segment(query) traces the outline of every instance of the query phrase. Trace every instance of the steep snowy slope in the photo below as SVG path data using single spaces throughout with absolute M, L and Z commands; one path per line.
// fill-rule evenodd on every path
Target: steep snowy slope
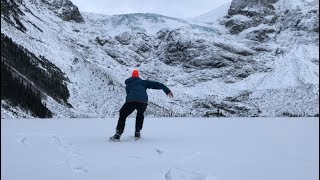
M 280 4 L 289 4 L 281 1 L 276 4 L 274 12 L 278 18 L 273 24 L 260 24 L 256 26 L 247 26 L 236 35 L 227 29 L 237 29 L 239 21 L 235 21 L 236 16 L 245 16 L 236 14 L 230 15 L 221 20 L 225 27 L 218 24 L 197 24 L 174 18 L 153 14 L 129 14 L 109 16 L 87 13 L 78 13 L 70 1 L 65 0 L 64 12 L 58 10 L 62 4 L 56 1 L 33 0 L 22 1 L 15 1 L 22 14 L 8 12 L 9 16 L 0 15 L 5 21 L 1 21 L 1 32 L 37 55 L 45 57 L 61 69 L 69 79 L 68 88 L 70 92 L 69 102 L 74 108 L 65 107 L 49 97 L 45 100 L 47 105 L 57 117 L 96 117 L 115 116 L 125 99 L 124 80 L 131 75 L 131 71 L 136 67 L 140 70 L 143 78 L 160 81 L 168 85 L 175 95 L 174 99 L 167 99 L 162 91 L 149 90 L 150 100 L 147 114 L 158 116 L 213 116 L 220 115 L 217 111 L 226 116 L 255 116 L 314 115 L 319 113 L 318 108 L 319 91 L 318 84 L 319 68 L 317 32 L 301 29 L 292 29 L 290 25 L 285 26 L 284 22 L 290 22 L 290 17 L 285 13 L 287 8 Z M 302 4 L 307 10 L 316 13 L 307 15 L 298 12 L 296 5 L 292 3 L 292 14 L 297 11 L 302 23 L 308 23 L 318 27 L 317 9 L 308 4 Z M 16 19 L 25 27 L 26 31 L 20 30 Z M 6 114 L 6 110 L 2 107 L 2 114 Z M 68 18 L 60 14 L 68 14 Z M 310 17 L 316 19 L 309 21 Z M 250 23 L 250 17 L 246 17 Z
M 198 22 L 198 23 L 215 24 L 215 25 L 219 24 L 219 19 L 220 19 L 227 15 L 229 9 L 231 4 L 231 0 L 230 2 L 220 6 L 216 8 L 215 9 L 201 15 L 196 17 L 193 17 L 186 20 L 188 20 L 192 21 L 196 23 Z
M 247 1 L 232 1 L 234 6 L 230 8 L 228 17 L 225 25 L 230 28 L 230 32 L 240 31 L 238 35 L 243 37 L 261 42 L 267 47 L 271 47 L 276 50 L 269 53 L 261 53 L 260 59 L 266 62 L 272 70 L 270 73 L 264 73 L 259 76 L 248 78 L 239 84 L 252 92 L 252 94 L 248 94 L 247 99 L 257 105 L 262 109 L 269 109 L 275 115 L 292 111 L 298 114 L 310 114 L 314 109 L 319 107 L 319 37 L 319 2 L 311 0 L 307 1 L 302 1 L 298 0 L 294 1 L 281 0 L 279 1 L 266 1 L 267 4 L 261 4 L 260 9 L 271 7 L 268 11 L 264 10 L 270 16 L 265 16 L 256 10 L 260 8 L 255 7 L 251 9 L 242 4 L 251 4 Z M 234 20 L 242 16 L 242 21 Z M 267 48 L 261 51 L 268 51 Z

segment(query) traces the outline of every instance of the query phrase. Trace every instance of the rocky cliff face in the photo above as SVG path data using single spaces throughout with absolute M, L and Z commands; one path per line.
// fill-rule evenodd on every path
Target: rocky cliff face
M 169 65 L 174 66 L 178 65 L 183 67 L 186 69 L 202 70 L 206 69 L 216 73 L 214 77 L 217 78 L 222 78 L 226 83 L 240 80 L 247 77 L 251 74 L 258 72 L 264 72 L 269 70 L 263 64 L 254 60 L 253 58 L 258 52 L 249 48 L 242 47 L 222 42 L 217 39 L 208 40 L 208 39 L 192 35 L 192 33 L 183 31 L 178 29 L 179 30 L 164 31 L 160 31 L 157 38 L 160 42 L 160 44 L 156 50 L 160 60 Z
M 279 1 L 280 0 L 233 0 L 229 9 L 228 14 L 229 15 L 235 15 L 239 14 L 248 16 L 252 17 L 253 16 L 262 15 L 266 16 L 267 15 L 274 14 L 274 10 L 273 4 Z
M 83 22 L 84 20 L 81 14 L 78 9 L 78 7 L 73 4 L 70 0 L 38 0 L 30 2 L 34 5 L 38 8 L 39 8 L 45 11 L 49 10 L 55 13 L 57 16 L 66 21 Z M 6 21 L 13 21 L 9 19 L 10 15 L 15 20 L 26 14 L 22 11 L 26 11 L 32 14 L 32 10 L 30 8 L 28 3 L 24 1 L 20 0 L 11 0 L 9 1 L 5 0 L 1 0 L 1 14 Z
M 59 17 L 66 21 L 74 21 L 79 23 L 84 21 L 83 16 L 82 18 L 80 11 L 79 13 L 78 7 L 73 4 L 70 0 L 40 0 L 44 3 L 48 5 L 49 9 L 56 13 Z
M 238 34 L 243 31 L 252 27 L 257 27 L 262 24 L 270 27 L 266 28 L 260 31 L 258 37 L 254 40 L 264 41 L 269 34 L 274 32 L 277 30 L 274 28 L 281 28 L 281 30 L 288 29 L 299 31 L 299 30 L 313 32 L 319 32 L 319 17 L 318 19 L 319 11 L 318 9 L 319 5 L 316 1 L 304 1 L 299 5 L 289 7 L 290 5 L 286 8 L 286 3 L 288 4 L 292 4 L 292 2 L 281 1 L 277 0 L 251 0 L 247 1 L 243 0 L 234 0 L 231 4 L 228 14 L 223 22 L 232 34 Z M 273 27 L 276 23 L 277 25 Z
M 278 17 L 276 16 L 275 9 L 273 5 L 273 4 L 277 2 L 279 0 L 248 0 L 250 1 L 242 0 L 234 0 L 231 4 L 225 24 L 226 27 L 230 28 L 230 32 L 233 34 L 237 34 L 241 32 L 246 29 L 253 27 L 256 27 L 261 24 L 267 24 L 271 25 L 275 23 Z

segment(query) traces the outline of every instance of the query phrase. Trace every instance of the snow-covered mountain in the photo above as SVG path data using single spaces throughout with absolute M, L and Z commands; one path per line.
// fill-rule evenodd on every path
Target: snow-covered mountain
M 214 11 L 207 14 L 201 22 L 201 18 L 185 20 L 154 14 L 127 14 L 111 16 L 80 12 L 69 0 L 60 1 L 56 0 L 1 0 L 1 33 L 36 56 L 44 57 L 63 72 L 70 95 L 66 103 L 62 103 L 49 95 L 43 100 L 56 117 L 97 117 L 116 116 L 125 99 L 124 80 L 130 76 L 133 69 L 138 68 L 141 72 L 142 78 L 160 81 L 167 85 L 174 93 L 174 99 L 166 98 L 163 92 L 148 89 L 150 100 L 146 115 L 165 116 L 277 116 L 292 115 L 313 116 L 319 114 L 319 13 L 317 1 L 296 0 L 262 1 L 252 0 L 248 1 L 234 0 L 225 16 L 213 16 L 219 23 L 207 23 Z M 1 100 L 1 115 L 5 117 L 23 116 L 22 111 L 5 100 Z

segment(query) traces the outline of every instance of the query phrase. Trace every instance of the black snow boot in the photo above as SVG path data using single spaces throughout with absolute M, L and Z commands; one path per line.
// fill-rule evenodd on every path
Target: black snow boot
M 121 134 L 117 132 L 114 136 L 110 137 L 110 140 L 115 141 L 120 141 Z
M 136 131 L 134 137 L 137 139 L 139 139 L 141 136 L 140 132 Z

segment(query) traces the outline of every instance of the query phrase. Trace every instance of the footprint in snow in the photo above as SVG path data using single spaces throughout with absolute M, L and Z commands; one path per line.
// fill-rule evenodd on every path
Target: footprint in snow
M 159 154 L 157 155 L 161 155 L 165 153 L 165 151 L 161 149 L 155 148 L 155 151 Z
M 208 180 L 207 177 L 209 176 L 195 172 L 192 171 L 179 168 L 171 168 L 166 172 L 165 177 L 165 179 L 168 180 Z
M 24 145 L 29 144 L 29 137 L 27 137 L 23 134 L 21 133 L 16 134 L 17 137 L 16 140 L 19 144 L 23 144 Z
M 69 142 L 64 139 L 64 138 L 56 136 L 51 136 L 51 138 L 55 144 L 56 144 L 58 149 L 62 152 L 66 153 L 68 155 L 66 160 L 65 163 L 69 165 L 72 169 L 75 172 L 79 173 L 79 172 L 83 173 L 87 173 L 88 171 L 88 170 L 84 164 L 84 159 L 80 152 L 76 150 L 74 146 Z
M 23 134 L 17 134 L 17 139 L 16 139 L 19 144 L 25 145 L 29 145 L 35 143 L 45 145 L 42 143 L 48 143 L 53 145 L 53 148 L 59 149 L 57 150 L 67 155 L 63 161 L 56 163 L 58 166 L 63 164 L 67 164 L 72 170 L 73 171 L 77 173 L 88 173 L 88 169 L 86 167 L 84 163 L 84 158 L 81 154 L 70 142 L 66 141 L 63 137 L 58 137 L 60 136 L 53 135 L 33 134 L 34 135 L 28 137 Z

